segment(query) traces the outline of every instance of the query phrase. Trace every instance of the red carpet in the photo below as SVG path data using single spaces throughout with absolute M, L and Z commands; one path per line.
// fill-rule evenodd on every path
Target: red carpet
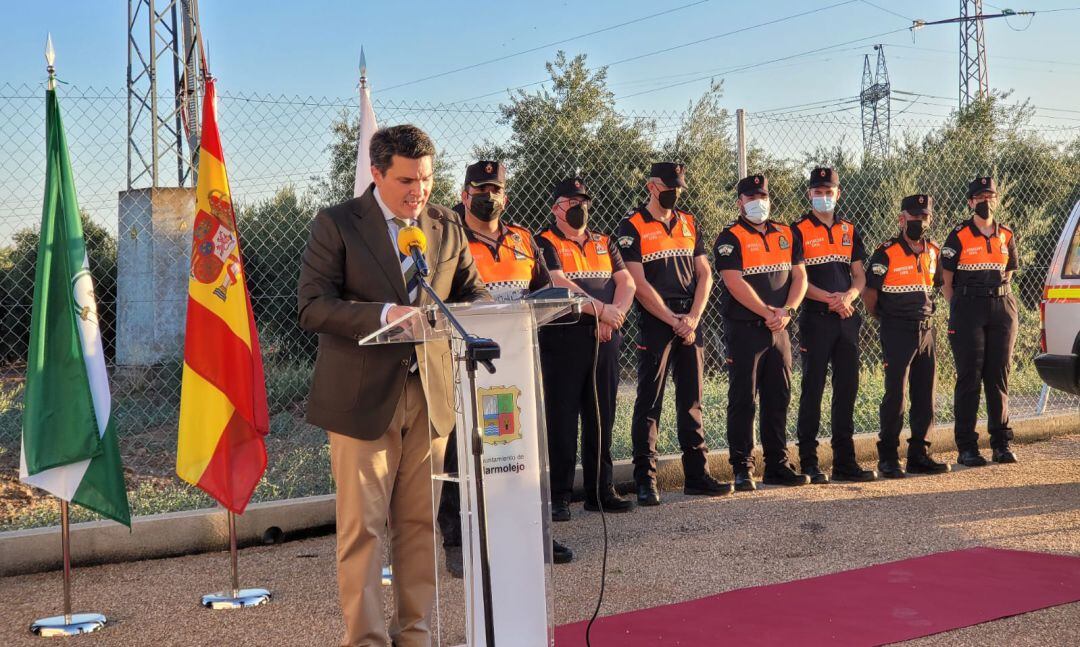
M 632 647 L 734 645 L 877 645 L 906 640 L 1080 600 L 1080 557 L 986 548 L 976 548 L 932 555 L 780 584 L 742 589 L 682 603 L 603 617 L 593 625 L 592 640 L 593 647 Z M 584 646 L 585 621 L 556 628 L 556 647 Z

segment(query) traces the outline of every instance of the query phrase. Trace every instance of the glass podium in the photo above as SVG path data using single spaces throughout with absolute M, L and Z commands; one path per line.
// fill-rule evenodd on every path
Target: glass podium
M 436 554 L 437 599 L 431 626 L 433 645 L 487 646 L 487 630 L 499 647 L 536 647 L 553 645 L 553 619 L 550 582 L 551 540 L 546 428 L 537 334 L 539 326 L 552 324 L 569 313 L 581 310 L 578 298 L 448 304 L 448 308 L 468 334 L 498 343 L 499 357 L 492 361 L 494 372 L 474 366 L 470 379 L 466 340 L 437 306 L 425 306 L 358 341 L 362 344 L 412 343 L 427 358 L 449 358 L 447 364 L 438 360 L 417 362 L 430 401 L 433 370 L 442 370 L 451 377 L 444 391 L 456 415 L 458 472 L 446 473 L 441 464 L 432 466 L 433 514 L 437 516 L 441 486 L 448 481 L 459 485 L 464 580 L 454 580 L 443 567 L 443 555 Z M 474 439 L 479 436 L 481 474 L 476 474 Z M 484 572 L 488 574 L 490 597 L 485 600 Z M 491 607 L 491 628 L 486 625 L 485 606 Z M 441 541 L 436 527 L 436 553 L 441 553 Z M 432 428 L 432 439 L 440 438 Z M 486 544 L 486 561 L 481 547 Z

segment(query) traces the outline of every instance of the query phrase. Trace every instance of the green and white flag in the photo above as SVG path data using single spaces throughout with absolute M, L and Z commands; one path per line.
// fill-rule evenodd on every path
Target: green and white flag
M 46 91 L 46 185 L 38 251 L 24 398 L 20 480 L 54 495 L 87 508 L 130 527 L 130 514 L 115 425 L 111 417 L 111 398 L 99 325 L 97 305 L 87 255 L 68 151 L 55 88 Z

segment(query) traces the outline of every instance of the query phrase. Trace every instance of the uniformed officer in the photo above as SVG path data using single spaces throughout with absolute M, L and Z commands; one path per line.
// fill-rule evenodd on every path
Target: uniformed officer
M 500 161 L 482 160 L 467 166 L 460 204 L 453 208 L 463 218 L 466 236 L 479 273 L 492 296 L 499 301 L 514 301 L 522 298 L 530 292 L 550 284 L 550 277 L 537 244 L 529 231 L 517 225 L 503 223 L 501 218 L 507 206 L 505 187 L 505 167 Z M 449 572 L 460 577 L 461 569 L 461 542 L 459 490 L 455 483 L 445 483 L 438 515 Z M 457 472 L 456 429 L 449 436 L 443 470 Z M 556 563 L 566 563 L 572 560 L 572 551 L 558 542 L 553 542 L 553 558 Z
M 617 242 L 627 267 L 635 282 L 639 329 L 638 356 L 638 384 L 631 425 L 638 504 L 658 506 L 660 499 L 656 484 L 657 457 L 656 444 L 667 373 L 672 368 L 675 386 L 677 436 L 682 452 L 685 494 L 714 496 L 731 493 L 731 484 L 718 482 L 708 473 L 706 459 L 707 448 L 702 424 L 701 405 L 703 386 L 703 346 L 697 330 L 712 287 L 711 271 L 699 229 L 693 215 L 675 207 L 686 185 L 684 165 L 672 162 L 652 164 L 647 185 L 648 201 L 630 212 L 617 229 Z
M 862 320 L 854 305 L 865 285 L 864 265 L 866 254 L 862 239 L 854 224 L 834 215 L 840 190 L 837 172 L 830 168 L 815 168 L 810 173 L 808 195 L 812 209 L 793 225 L 792 233 L 803 253 L 808 281 L 806 298 L 799 319 L 799 338 L 803 370 L 797 425 L 797 433 L 801 471 L 815 483 L 828 483 L 830 478 L 818 467 L 817 442 L 827 367 L 832 366 L 831 443 L 833 458 L 833 478 L 838 481 L 873 481 L 876 477 L 875 471 L 862 469 L 857 462 L 854 449 L 854 409 L 859 383 L 859 336 Z
M 1009 426 L 1008 383 L 1012 355 L 1017 333 L 1017 306 L 1010 289 L 1011 274 L 1018 266 L 1016 239 L 1011 229 L 997 222 L 994 215 L 998 200 L 994 181 L 991 177 L 978 177 L 968 185 L 968 205 L 974 215 L 956 227 L 947 238 L 942 249 L 943 291 L 950 305 L 948 334 L 957 372 L 954 393 L 954 431 L 959 463 L 971 467 L 986 465 L 986 459 L 978 452 L 978 437 L 975 428 L 979 405 L 980 382 L 985 389 L 992 460 L 999 463 L 1018 462 L 1009 445 L 1013 434 Z
M 911 430 L 907 455 L 907 471 L 913 473 L 940 473 L 949 471 L 951 466 L 932 460 L 925 437 L 934 418 L 934 396 L 936 381 L 935 334 L 931 319 L 935 309 L 934 290 L 942 284 L 939 269 L 939 248 L 925 236 L 932 218 L 932 198 L 924 193 L 906 197 L 901 201 L 899 221 L 900 232 L 896 237 L 886 241 L 872 255 L 863 298 L 867 311 L 879 320 L 885 372 L 885 391 L 879 412 L 880 428 L 878 447 L 880 475 L 889 478 L 901 478 L 906 475 L 899 462 L 899 438 L 903 423 L 906 380 L 910 389 L 909 423 Z
M 735 489 L 747 492 L 757 489 L 753 476 L 753 424 L 755 413 L 755 390 L 760 402 L 760 432 L 765 464 L 764 479 L 765 484 L 796 486 L 810 483 L 810 477 L 797 473 L 788 462 L 785 431 L 790 395 L 792 357 L 788 326 L 806 293 L 807 283 L 802 250 L 790 226 L 771 221 L 767 177 L 752 174 L 737 183 L 739 218 L 719 233 L 714 246 L 714 258 L 725 287 L 724 317 L 729 375 L 727 422 L 729 457 L 735 476 Z
M 572 324 L 544 326 L 539 333 L 549 451 L 552 518 L 556 521 L 570 520 L 569 503 L 572 491 L 578 446 L 579 420 L 581 431 L 581 458 L 586 511 L 627 512 L 633 508 L 633 502 L 620 497 L 613 488 L 611 448 L 619 374 L 620 329 L 633 302 L 634 283 L 612 238 L 589 229 L 589 210 L 591 199 L 582 178 L 568 178 L 554 186 L 552 211 L 554 222 L 536 236 L 554 284 L 569 288 L 588 297 L 581 320 Z

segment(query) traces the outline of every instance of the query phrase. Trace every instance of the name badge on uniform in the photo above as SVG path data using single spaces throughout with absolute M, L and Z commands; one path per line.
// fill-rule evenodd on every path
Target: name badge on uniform
M 787 249 L 791 246 L 784 235 L 780 235 L 779 240 L 779 248 L 783 250 Z
M 850 246 L 852 245 L 851 236 L 845 233 L 842 238 L 842 246 Z
M 690 237 L 691 233 L 689 227 L 684 220 L 681 224 L 682 226 L 682 235 L 685 237 Z
M 596 242 L 595 245 L 597 255 L 603 255 L 608 254 L 607 246 L 600 242 Z
M 520 234 L 516 233 L 512 233 L 511 237 L 514 242 L 513 251 L 515 260 L 525 260 L 526 256 L 521 248 L 522 244 L 522 238 Z

